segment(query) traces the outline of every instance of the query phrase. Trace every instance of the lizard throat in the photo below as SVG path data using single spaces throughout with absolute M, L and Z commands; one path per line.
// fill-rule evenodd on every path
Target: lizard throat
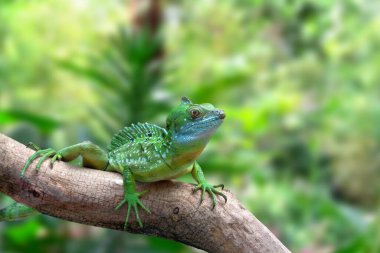
M 208 136 L 204 136 L 201 138 L 197 138 L 196 136 L 180 135 L 174 135 L 172 138 L 171 150 L 174 157 L 181 157 L 181 161 L 182 159 L 188 163 L 194 161 L 198 157 L 205 147 L 208 142 L 210 137 Z

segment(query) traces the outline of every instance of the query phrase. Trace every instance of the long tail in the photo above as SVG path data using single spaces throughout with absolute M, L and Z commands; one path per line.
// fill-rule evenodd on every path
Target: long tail
M 0 222 L 3 221 L 13 221 L 22 219 L 39 214 L 39 212 L 29 207 L 24 205 L 17 202 L 15 202 L 10 205 L 0 210 Z

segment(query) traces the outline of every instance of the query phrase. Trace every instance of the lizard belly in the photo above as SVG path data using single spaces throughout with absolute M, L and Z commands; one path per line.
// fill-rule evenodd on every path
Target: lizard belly
M 141 168 L 131 168 L 132 173 L 137 181 L 142 182 L 153 182 L 172 179 L 188 173 L 191 172 L 192 168 L 192 164 L 188 164 L 180 167 L 174 168 L 169 167 L 165 164 L 159 164 L 161 165 L 151 167 L 151 168 L 144 170 L 139 169 Z

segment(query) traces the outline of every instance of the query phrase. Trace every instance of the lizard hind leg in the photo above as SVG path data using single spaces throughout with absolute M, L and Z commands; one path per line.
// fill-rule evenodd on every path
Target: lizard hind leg
M 108 157 L 107 153 L 98 146 L 89 141 L 85 141 L 62 149 L 59 152 L 61 153 L 63 161 L 71 161 L 75 159 L 79 156 L 83 157 L 82 158 L 83 164 L 84 167 L 91 168 L 99 170 L 106 170 L 108 163 Z
M 22 170 L 21 175 L 23 175 L 29 166 L 36 158 L 41 157 L 36 167 L 36 170 L 39 170 L 43 162 L 51 157 L 50 163 L 52 167 L 57 160 L 61 160 L 69 162 L 75 159 L 80 156 L 83 158 L 83 165 L 90 168 L 102 170 L 105 170 L 108 164 L 108 157 L 106 152 L 96 145 L 90 142 L 86 141 L 86 142 L 79 143 L 62 149 L 57 151 L 51 148 L 45 149 L 40 149 L 35 145 L 27 145 L 32 147 L 36 152 L 29 157 Z
M 150 213 L 150 210 L 144 206 L 142 202 L 140 201 L 139 197 L 148 192 L 147 190 L 142 192 L 136 192 L 135 185 L 135 181 L 133 175 L 129 169 L 127 168 L 123 168 L 123 177 L 124 193 L 124 197 L 122 201 L 115 207 L 115 210 L 117 210 L 127 203 L 128 205 L 128 209 L 127 214 L 124 225 L 124 230 L 128 229 L 127 228 L 129 218 L 132 207 L 133 207 L 136 217 L 136 219 L 140 227 L 144 227 L 140 219 L 138 211 L 138 207 L 140 207 L 148 213 Z

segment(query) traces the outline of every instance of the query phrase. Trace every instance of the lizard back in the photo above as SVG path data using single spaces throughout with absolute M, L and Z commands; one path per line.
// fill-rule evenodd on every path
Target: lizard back
M 152 142 L 156 143 L 162 142 L 167 135 L 167 131 L 165 129 L 153 124 L 145 123 L 136 123 L 138 124 L 133 124 L 129 127 L 125 127 L 116 134 L 113 137 L 109 146 L 107 147 L 108 153 L 115 153 L 125 145 L 129 145 L 133 142 L 142 143 L 147 142 L 152 143 Z
M 130 169 L 136 178 L 136 179 L 140 181 L 155 180 L 158 174 L 157 171 L 170 171 L 169 159 L 171 159 L 169 155 L 170 143 L 168 140 L 168 135 L 165 129 L 155 125 L 147 123 L 138 123 L 124 128 L 112 138 L 111 142 L 108 148 L 109 164 L 117 170 L 117 171 L 126 168 Z

